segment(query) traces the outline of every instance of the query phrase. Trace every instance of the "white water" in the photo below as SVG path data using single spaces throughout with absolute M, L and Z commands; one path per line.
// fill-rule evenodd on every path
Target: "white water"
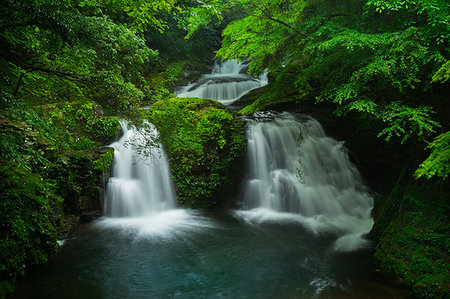
M 192 97 L 205 98 L 218 101 L 226 105 L 230 105 L 242 96 L 252 90 L 263 86 L 267 84 L 267 76 L 263 75 L 258 78 L 254 78 L 245 73 L 245 70 L 247 66 L 245 62 L 239 62 L 236 60 L 230 60 L 214 66 L 211 74 L 204 75 L 198 80 L 180 89 L 177 94 L 178 97 Z
M 108 182 L 105 203 L 105 212 L 107 216 L 114 217 L 135 217 L 157 213 L 169 210 L 175 208 L 175 194 L 173 185 L 170 179 L 169 167 L 166 155 L 160 144 L 151 144 L 149 147 L 147 143 L 155 139 L 158 135 L 156 128 L 148 122 L 145 129 L 138 130 L 135 127 L 127 128 L 127 122 L 121 122 L 124 135 L 110 146 L 114 148 L 114 154 L 113 175 Z M 136 149 L 140 148 L 140 152 Z
M 176 209 L 176 196 L 173 184 L 171 180 L 168 160 L 161 144 L 154 141 L 160 136 L 154 125 L 147 122 L 142 128 L 138 129 L 134 126 L 128 127 L 127 122 L 121 121 L 123 136 L 117 141 L 110 145 L 114 150 L 113 176 L 109 180 L 107 187 L 104 210 L 107 217 L 98 220 L 95 225 L 103 229 L 108 228 L 118 230 L 128 236 L 147 239 L 156 237 L 165 239 L 200 231 L 216 227 L 208 218 L 201 215 L 195 211 L 184 209 Z
M 237 213 L 247 221 L 259 223 L 265 221 L 294 221 L 302 223 L 307 229 L 315 233 L 330 232 L 336 234 L 335 250 L 348 251 L 368 245 L 363 236 L 369 232 L 373 224 L 370 213 L 373 205 L 373 201 L 356 168 L 349 160 L 342 143 L 326 136 L 320 124 L 313 118 L 304 115 L 300 122 L 297 115 L 284 113 L 269 121 L 250 120 L 247 135 L 248 141 L 249 177 L 244 186 L 244 200 L 246 207 L 251 210 Z
M 155 142 L 159 134 L 155 127 L 147 121 L 142 128 L 128 127 L 127 122 L 121 121 L 123 136 L 111 145 L 114 149 L 113 175 L 108 182 L 104 208 L 106 216 L 96 222 L 96 226 L 104 229 L 109 228 L 116 229 L 127 235 L 131 235 L 137 238 L 152 238 L 156 237 L 166 239 L 215 227 L 207 218 L 191 210 L 176 209 L 176 197 L 174 187 L 171 180 L 168 159 L 160 143 Z

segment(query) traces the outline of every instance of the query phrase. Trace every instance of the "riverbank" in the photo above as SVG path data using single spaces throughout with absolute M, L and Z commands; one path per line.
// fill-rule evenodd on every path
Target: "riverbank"
M 331 104 L 295 100 L 295 93 L 291 93 L 288 98 L 278 100 L 265 108 L 281 111 L 285 110 L 310 114 L 322 123 L 327 133 L 339 140 L 344 140 L 351 160 L 357 166 L 366 182 L 371 189 L 375 198 L 373 213 L 375 223 L 369 236 L 375 243 L 375 251 L 373 256 L 374 270 L 382 277 L 409 288 L 411 293 L 420 298 L 444 298 L 450 294 L 449 258 L 449 218 L 450 190 L 446 182 L 438 179 L 415 179 L 415 171 L 426 157 L 420 144 L 413 140 L 404 144 L 397 142 L 388 142 L 376 136 L 380 129 L 377 123 L 360 117 L 355 113 L 350 113 L 343 117 L 335 116 L 335 106 Z M 268 89 L 252 92 L 236 103 L 242 109 L 244 105 L 252 105 L 256 99 L 263 98 Z

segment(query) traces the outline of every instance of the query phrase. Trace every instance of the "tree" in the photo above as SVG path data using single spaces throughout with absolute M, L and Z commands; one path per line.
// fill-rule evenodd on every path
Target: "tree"
M 134 1 L 130 0 L 114 1 L 78 0 L 74 1 L 64 0 L 57 1 L 37 0 L 5 0 L 0 5 L 1 16 L 0 25 L 0 38 L 1 48 L 0 57 L 2 84 L 2 106 L 8 106 L 16 98 L 47 101 L 72 99 L 90 97 L 103 104 L 119 108 L 124 103 L 142 98 L 142 93 L 139 89 L 144 84 L 143 71 L 145 65 L 157 59 L 157 53 L 146 46 L 144 41 L 140 36 L 146 26 L 152 26 L 162 31 L 166 25 L 158 16 L 163 13 L 171 13 L 175 8 L 175 1 Z
M 211 20 L 220 11 L 217 7 L 224 11 L 236 6 L 242 8 L 244 17 L 229 24 L 223 33 L 223 45 L 216 55 L 224 59 L 234 58 L 251 60 L 250 71 L 257 74 L 267 69 L 276 75 L 275 82 L 285 80 L 286 74 L 293 75 L 299 96 L 299 101 L 309 98 L 337 104 L 336 114 L 343 115 L 354 110 L 362 116 L 384 124 L 378 134 L 388 140 L 396 138 L 402 143 L 412 139 L 426 142 L 440 130 L 445 130 L 437 120 L 442 118 L 436 111 L 444 112 L 448 105 L 445 101 L 445 92 L 448 87 L 448 72 L 450 25 L 450 3 L 442 0 L 425 1 L 373 0 L 364 1 L 352 0 L 341 1 L 323 0 L 287 0 L 273 1 L 263 0 L 251 1 L 243 0 L 219 1 L 211 0 L 191 13 L 200 23 Z M 274 103 L 269 101 L 243 110 L 249 112 Z M 444 82 L 445 87 L 436 82 Z

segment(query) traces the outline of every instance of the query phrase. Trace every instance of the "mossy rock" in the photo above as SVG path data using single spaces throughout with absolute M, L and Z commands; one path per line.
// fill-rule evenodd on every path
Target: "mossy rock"
M 258 111 L 265 110 L 276 109 L 281 106 L 289 107 L 289 106 L 293 107 L 300 97 L 299 92 L 295 84 L 295 75 L 291 72 L 286 71 L 278 73 L 274 79 L 267 85 L 261 88 L 255 90 L 245 95 L 234 104 L 239 105 L 245 105 L 245 107 L 239 111 L 239 114 L 248 115 Z
M 244 124 L 230 112 L 220 103 L 215 101 L 195 98 L 171 98 L 157 102 L 151 106 L 147 114 L 149 119 L 159 129 L 162 143 L 168 154 L 171 166 L 172 174 L 176 187 L 180 204 L 195 207 L 209 208 L 216 205 L 226 198 L 232 188 L 227 188 L 234 181 L 233 177 L 240 172 L 236 170 L 246 146 Z
M 414 181 L 412 177 L 409 181 L 401 178 L 391 194 L 385 197 L 383 201 L 376 202 L 376 207 L 374 230 L 379 237 L 374 256 L 375 265 L 383 271 L 386 276 L 399 278 L 412 289 L 413 294 L 421 298 L 450 298 L 450 229 L 449 216 L 450 193 L 444 182 L 429 182 Z M 405 173 L 403 176 L 410 177 L 412 173 Z
M 42 116 L 52 125 L 59 127 L 68 137 L 70 143 L 77 149 L 82 149 L 93 148 L 110 143 L 116 139 L 121 130 L 118 118 L 105 116 L 102 107 L 96 103 L 91 101 L 80 101 L 78 102 L 58 103 L 41 106 Z
M 64 158 L 66 162 L 67 176 L 65 180 L 65 211 L 69 214 L 81 215 L 85 213 L 91 214 L 94 213 L 100 215 L 103 210 L 106 183 L 111 173 L 113 161 L 113 155 L 114 149 L 105 147 L 90 150 L 78 151 L 68 153 Z
M 1 271 L 0 276 L 0 299 L 12 290 L 16 279 L 22 276 L 29 267 L 46 261 L 55 254 L 57 248 L 56 237 L 66 237 L 82 214 L 101 211 L 104 188 L 113 159 L 113 148 L 97 148 L 101 141 L 91 134 L 96 131 L 85 129 L 93 122 L 85 121 L 89 119 L 94 122 L 94 129 L 104 117 L 97 118 L 96 114 L 100 113 L 94 105 L 75 104 L 62 103 L 57 106 L 24 107 L 17 111 L 0 111 L 0 190 L 0 223 L 1 227 L 0 242 Z M 81 116 L 77 111 L 84 111 L 91 116 L 87 118 Z M 76 143 L 76 138 L 87 140 L 86 144 Z M 61 107 L 67 108 L 68 114 L 62 113 Z M 116 119 L 109 124 L 119 124 Z

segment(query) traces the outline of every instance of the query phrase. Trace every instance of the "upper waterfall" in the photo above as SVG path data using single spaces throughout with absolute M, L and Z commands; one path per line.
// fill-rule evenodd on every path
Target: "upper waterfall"
M 175 192 L 170 177 L 169 165 L 164 151 L 161 145 L 153 142 L 148 146 L 148 142 L 154 140 L 158 137 L 158 133 L 155 127 L 151 123 L 146 123 L 145 128 L 138 129 L 135 127 L 128 128 L 126 122 L 122 120 L 121 124 L 124 135 L 110 146 L 114 148 L 114 155 L 113 174 L 108 183 L 105 204 L 105 214 L 112 217 L 135 217 L 164 211 L 175 208 Z
M 373 201 L 357 169 L 349 160 L 342 143 L 326 136 L 320 124 L 314 119 L 308 116 L 300 116 L 288 113 L 283 113 L 267 122 L 267 117 L 249 121 L 249 128 L 247 133 L 248 141 L 249 173 L 244 189 L 244 201 L 246 208 L 255 209 L 244 215 L 260 220 L 269 217 L 285 217 L 275 213 L 293 213 L 297 215 L 296 219 L 300 221 L 309 229 L 315 233 L 326 231 L 339 234 L 339 238 L 335 244 L 335 249 L 346 250 L 351 250 L 365 244 L 363 236 L 370 231 L 373 223 L 371 212 Z
M 242 96 L 252 90 L 263 86 L 267 84 L 267 76 L 263 75 L 258 78 L 254 78 L 246 73 L 247 66 L 247 62 L 239 62 L 235 59 L 220 63 L 216 63 L 213 68 L 211 74 L 203 75 L 200 79 L 181 88 L 177 93 L 177 97 L 194 97 L 205 98 L 218 101 L 226 105 L 232 104 L 234 102 Z

